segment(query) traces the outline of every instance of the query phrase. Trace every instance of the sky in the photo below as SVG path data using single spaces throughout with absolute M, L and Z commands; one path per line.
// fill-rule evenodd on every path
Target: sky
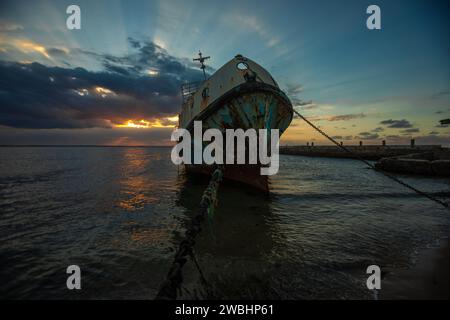
M 380 144 L 383 139 L 389 144 L 403 144 L 414 138 L 417 144 L 433 144 L 450 145 L 450 126 L 440 125 L 439 120 L 450 118 L 450 6 L 448 1 L 356 1 L 249 1 L 243 0 L 217 1 L 169 0 L 153 1 L 135 0 L 45 1 L 1 0 L 0 5 L 0 144 L 151 145 L 169 145 L 181 103 L 179 88 L 182 83 L 202 79 L 202 72 L 192 60 L 200 50 L 210 57 L 207 72 L 211 74 L 239 53 L 252 59 L 267 69 L 290 98 L 295 108 L 332 137 L 347 144 Z M 283 136 L 281 144 L 302 144 L 313 141 L 317 144 L 329 144 L 321 136 L 297 117 Z M 366 26 L 367 6 L 377 4 L 381 10 L 381 30 L 369 30 Z M 81 30 L 68 30 L 66 9 L 73 3 L 81 8 Z

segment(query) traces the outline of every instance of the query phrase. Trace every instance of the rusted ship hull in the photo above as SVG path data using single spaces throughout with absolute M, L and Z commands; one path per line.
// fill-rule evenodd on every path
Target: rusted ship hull
M 192 130 L 194 121 L 202 121 L 203 129 L 216 128 L 223 132 L 227 129 L 235 129 L 239 128 L 244 129 L 279 129 L 281 135 L 287 128 L 292 120 L 293 116 L 292 106 L 289 100 L 282 91 L 275 87 L 266 84 L 256 83 L 245 83 L 236 87 L 225 94 L 202 112 L 192 119 L 187 128 L 188 130 Z
M 260 170 L 261 166 L 257 165 L 239 164 L 241 165 L 234 164 L 236 165 L 225 165 L 223 171 L 225 180 L 233 181 L 238 183 L 247 185 L 259 190 L 265 193 L 269 193 L 269 181 L 268 176 L 262 175 L 260 174 Z M 185 165 L 186 170 L 190 173 L 207 175 L 210 176 L 213 172 L 215 167 L 210 165 Z
M 227 129 L 255 129 L 258 134 L 258 129 L 267 129 L 269 138 L 271 129 L 278 129 L 281 136 L 291 123 L 293 116 L 293 109 L 289 98 L 282 92 L 273 78 L 266 70 L 251 60 L 241 55 L 236 55 L 235 57 L 214 73 L 211 77 L 200 83 L 188 83 L 182 86 L 183 105 L 179 120 L 179 126 L 193 132 L 195 121 L 201 121 L 203 131 L 214 128 L 220 130 L 224 135 L 224 141 L 226 146 L 225 133 Z M 268 177 L 261 175 L 261 164 L 225 164 L 224 178 L 246 184 L 264 191 L 268 191 Z M 205 174 L 211 174 L 215 167 L 202 164 L 186 165 L 187 171 Z M 203 64 L 204 58 L 200 55 L 199 61 Z
M 187 129 L 192 131 L 193 127 L 193 121 L 202 121 L 203 131 L 211 128 L 220 129 L 224 134 L 226 129 L 279 129 L 281 135 L 287 128 L 292 120 L 293 115 L 292 110 L 292 106 L 288 98 L 277 88 L 266 84 L 256 83 L 245 83 L 231 90 L 193 119 Z M 224 177 L 226 179 L 249 185 L 262 191 L 268 192 L 268 177 L 260 174 L 261 164 L 252 165 L 235 164 L 225 166 Z M 186 165 L 186 171 L 210 175 L 213 171 L 213 166 L 203 165 Z

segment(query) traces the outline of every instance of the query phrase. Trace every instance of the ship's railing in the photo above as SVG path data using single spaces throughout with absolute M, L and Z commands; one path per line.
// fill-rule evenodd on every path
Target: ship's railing
M 197 90 L 203 83 L 203 81 L 197 81 L 195 82 L 186 83 L 182 85 L 181 86 L 181 91 L 183 102 L 184 102 L 197 91 Z

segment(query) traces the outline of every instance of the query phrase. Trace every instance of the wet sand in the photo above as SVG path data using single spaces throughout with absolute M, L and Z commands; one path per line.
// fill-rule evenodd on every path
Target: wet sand
M 394 271 L 387 274 L 383 280 L 380 295 L 380 299 L 429 299 L 446 300 L 450 299 L 450 242 L 448 238 L 441 241 L 440 246 L 436 248 L 428 248 L 420 252 L 418 260 L 415 266 L 407 270 Z

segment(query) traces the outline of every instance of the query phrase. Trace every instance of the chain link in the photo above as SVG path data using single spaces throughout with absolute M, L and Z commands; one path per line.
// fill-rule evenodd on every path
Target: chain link
M 186 231 L 184 240 L 180 243 L 173 262 L 165 280 L 162 284 L 155 299 L 158 300 L 175 300 L 177 297 L 177 292 L 181 289 L 181 285 L 183 281 L 182 269 L 186 262 L 188 257 L 191 257 L 199 272 L 201 279 L 204 284 L 207 284 L 206 280 L 193 251 L 196 236 L 200 233 L 202 224 L 212 207 L 217 206 L 217 201 L 218 189 L 223 176 L 223 167 L 218 167 L 213 173 L 208 186 L 204 192 L 200 204 L 200 212 L 192 218 Z

